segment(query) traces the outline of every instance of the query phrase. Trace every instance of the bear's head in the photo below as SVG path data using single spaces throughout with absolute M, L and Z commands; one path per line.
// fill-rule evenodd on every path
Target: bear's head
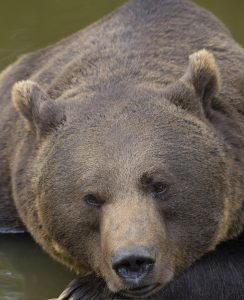
M 16 108 L 24 118 L 26 126 L 25 135 L 16 159 L 13 182 L 14 194 L 20 215 L 35 239 L 53 256 L 78 272 L 91 269 L 104 278 L 110 290 L 132 297 L 145 297 L 163 287 L 200 257 L 215 248 L 218 243 L 228 237 L 237 207 L 231 204 L 231 170 L 224 143 L 217 133 L 209 120 L 210 108 L 219 86 L 219 73 L 213 57 L 208 51 L 202 50 L 192 55 L 186 72 L 178 81 L 161 89 L 149 84 L 134 86 L 128 82 L 122 82 L 117 85 L 109 84 L 85 97 L 77 95 L 70 99 L 51 100 L 48 95 L 36 83 L 29 81 L 16 83 L 13 89 L 13 100 Z

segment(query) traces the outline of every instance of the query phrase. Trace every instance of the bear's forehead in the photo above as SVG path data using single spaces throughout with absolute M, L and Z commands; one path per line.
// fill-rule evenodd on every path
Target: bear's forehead
M 178 127 L 172 128 L 171 124 L 162 124 L 154 127 L 151 123 L 145 126 L 139 122 L 122 120 L 111 122 L 105 122 L 96 127 L 87 127 L 84 129 L 78 127 L 70 129 L 70 131 L 61 142 L 56 145 L 57 159 L 60 159 L 60 150 L 65 149 L 65 157 L 75 165 L 78 165 L 86 170 L 87 176 L 94 177 L 100 169 L 103 174 L 108 173 L 109 178 L 113 173 L 134 174 L 142 174 L 145 170 L 150 171 L 157 171 L 158 168 L 169 171 L 167 166 L 177 165 L 177 162 L 183 164 L 187 157 L 187 162 L 201 159 L 205 160 L 206 157 L 204 148 L 213 148 L 212 146 L 205 143 L 206 135 L 204 137 L 196 128 L 195 131 L 189 131 L 189 127 L 183 128 L 178 123 Z
M 97 107 L 87 111 L 75 109 L 78 117 L 72 119 L 73 113 L 69 116 L 67 124 L 59 130 L 60 134 L 57 140 L 57 148 L 69 152 L 81 162 L 98 164 L 97 162 L 116 165 L 130 163 L 138 163 L 144 161 L 148 161 L 156 164 L 164 159 L 168 161 L 175 153 L 179 157 L 184 157 L 183 153 L 200 152 L 201 147 L 208 148 L 215 147 L 215 139 L 206 125 L 190 115 L 183 113 L 178 114 L 175 108 L 166 109 L 152 105 L 139 105 L 122 103 L 119 109 L 116 110 L 108 105 L 102 105 L 99 110 Z M 204 141 L 208 140 L 208 146 Z
M 200 146 L 210 134 L 212 133 L 200 124 L 188 119 L 182 119 L 160 115 L 149 115 L 142 118 L 134 114 L 130 114 L 114 118 L 107 118 L 105 117 L 97 122 L 86 123 L 83 128 L 83 120 L 80 124 L 79 121 L 73 128 L 72 136 L 76 141 L 77 146 L 82 153 L 84 147 L 95 155 L 101 156 L 103 155 L 113 157 L 120 159 L 125 154 L 135 157 L 147 155 L 155 158 L 169 151 L 175 151 L 186 148 L 189 150 L 192 144 Z

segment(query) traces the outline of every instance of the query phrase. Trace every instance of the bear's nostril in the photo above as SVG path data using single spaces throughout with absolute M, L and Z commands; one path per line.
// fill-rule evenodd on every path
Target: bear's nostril
M 125 248 L 122 248 L 116 251 L 112 264 L 112 266 L 115 271 L 120 278 L 129 283 L 134 283 L 138 284 L 145 279 L 148 274 L 152 271 L 155 261 L 155 251 L 148 251 L 148 248 L 144 247 L 134 247 L 129 249 Z
M 148 274 L 154 263 L 154 261 L 147 259 L 143 260 L 143 258 L 140 258 L 140 260 L 131 260 L 130 263 L 126 262 L 122 262 L 118 264 L 115 268 L 116 271 L 119 276 L 124 278 L 125 279 L 129 278 L 130 279 L 139 279 L 140 277 L 144 277 Z

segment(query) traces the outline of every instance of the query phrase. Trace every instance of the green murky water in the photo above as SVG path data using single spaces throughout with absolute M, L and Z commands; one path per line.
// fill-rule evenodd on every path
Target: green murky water
M 38 246 L 32 240 L 27 234 L 9 235 L 2 234 L 0 237 L 0 300 L 42 300 L 57 296 L 64 287 L 74 276 L 62 266 L 54 261 Z
M 0 3 L 0 70 L 16 59 L 19 55 L 48 45 L 74 32 L 98 19 L 125 1 L 121 0 L 44 0 L 40 1 L 36 0 L 10 0 L 6 1 L 2 0 Z M 50 258 L 26 235 L 0 235 L 0 300 L 42 300 L 52 298 L 58 295 L 66 285 L 74 276 Z M 244 21 L 243 15 L 244 11 L 244 0 L 238 0 L 233 1 L 227 0 L 196 0 L 195 2 L 207 8 L 216 14 L 230 29 L 237 40 L 244 46 L 244 35 L 243 31 Z

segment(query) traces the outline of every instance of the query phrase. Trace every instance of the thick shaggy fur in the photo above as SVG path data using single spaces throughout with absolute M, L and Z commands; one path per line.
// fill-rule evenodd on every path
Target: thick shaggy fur
M 112 268 L 112 257 L 118 249 L 141 245 L 154 250 L 157 255 L 153 270 L 142 285 L 158 285 L 158 289 L 164 287 L 205 254 L 215 249 L 219 243 L 239 236 L 243 230 L 244 222 L 244 100 L 244 51 L 232 38 L 228 30 L 211 14 L 184 0 L 133 0 L 100 21 L 48 48 L 24 56 L 0 74 L 0 231 L 21 231 L 24 225 L 39 244 L 55 258 L 80 273 L 85 269 L 93 271 L 104 279 L 108 287 L 113 293 L 132 291 L 135 286 L 126 283 L 119 278 Z M 97 201 L 96 206 L 86 201 L 88 195 Z M 156 186 L 166 187 L 158 194 Z M 200 263 L 196 267 L 200 269 L 208 266 Z

